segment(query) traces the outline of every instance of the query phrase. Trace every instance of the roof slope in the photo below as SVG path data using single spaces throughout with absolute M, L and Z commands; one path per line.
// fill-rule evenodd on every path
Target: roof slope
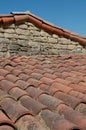
M 49 33 L 53 34 L 57 34 L 58 35 L 72 40 L 78 42 L 82 45 L 86 45 L 86 38 L 79 35 L 75 33 L 73 33 L 69 31 L 64 29 L 51 24 L 40 18 L 30 13 L 26 13 L 28 12 L 24 13 L 22 12 L 21 14 L 20 12 L 18 13 L 4 14 L 0 15 L 0 25 L 3 26 L 8 26 L 14 23 L 15 24 L 20 24 L 26 22 L 30 22 L 37 26 L 39 28 L 43 29 Z
M 6 129 L 7 130 L 86 130 L 86 55 L 82 54 L 84 55 L 73 55 L 55 56 L 49 55 L 51 56 L 33 56 L 27 57 L 23 56 L 21 57 L 17 56 L 13 56 L 8 58 L 4 57 L 0 57 L 0 130 Z

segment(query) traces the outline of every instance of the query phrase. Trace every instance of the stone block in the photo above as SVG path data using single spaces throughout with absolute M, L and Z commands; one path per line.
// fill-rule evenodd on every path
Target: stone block
M 18 38 L 18 36 L 19 35 L 15 34 L 4 33 L 4 37 L 7 38 Z
M 29 54 L 29 52 L 24 51 L 20 51 L 19 50 L 18 55 L 23 56 L 21 55 L 25 56 L 28 56 Z
M 8 38 L 7 38 L 0 38 L 0 43 L 6 44 L 11 42 L 10 41 Z
M 4 40 L 1 36 L 0 38 L 0 42 L 1 44 Z
M 25 35 L 29 35 L 30 34 L 29 30 L 27 30 L 18 28 L 14 31 L 16 31 L 16 33 L 20 35 L 20 34 L 23 35 L 21 34 Z
M 39 42 L 46 43 L 47 45 L 48 41 L 48 38 L 46 37 L 41 37 L 41 41 Z
M 20 47 L 21 52 L 22 51 L 26 51 L 27 53 L 28 49 L 28 46 L 24 47 Z
M 1 51 L 3 52 L 7 52 L 7 48 L 6 47 L 2 47 Z
M 0 52 L 0 56 L 6 56 L 6 52 Z
M 75 45 L 69 45 L 66 47 L 70 50 L 73 50 L 75 47 Z
M 34 37 L 33 40 L 35 42 L 43 42 L 43 39 L 40 37 Z
M 36 37 L 37 35 L 37 37 L 40 36 L 40 32 L 36 30 L 30 30 L 30 34 Z
M 27 46 L 29 41 L 27 40 L 22 40 L 18 39 L 17 41 L 18 45 L 23 46 Z
M 27 30 L 28 29 L 28 25 L 24 24 L 22 24 L 17 26 L 16 25 L 16 29 L 17 27 L 21 29 L 26 29 Z
M 0 33 L 3 33 L 4 31 L 4 30 L 1 26 L 0 28 Z
M 29 40 L 29 36 L 23 35 L 18 35 L 18 37 L 16 38 L 24 40 Z
M 54 43 L 52 44 L 57 43 L 57 39 L 53 38 L 48 38 L 48 42 L 50 43 Z
M 54 34 L 51 36 L 56 39 L 60 38 L 59 37 L 58 35 Z
M 49 50 L 51 55 L 57 55 L 58 53 L 58 49 L 53 49 L 53 48 Z
M 40 31 L 40 29 L 35 26 L 29 26 L 28 28 L 29 32 L 31 30 Z
M 82 53 L 86 53 L 86 49 L 82 49 Z
M 48 33 L 42 30 L 41 29 L 40 35 L 43 37 L 51 37 Z
M 17 25 L 13 24 L 8 27 L 14 29 L 17 27 L 15 26 Z
M 70 40 L 65 38 L 58 38 L 58 43 L 61 44 L 67 44 L 65 45 L 70 44 Z
M 19 50 L 20 49 L 19 45 L 14 43 L 15 44 L 9 44 L 8 49 L 12 51 Z
M 7 29 L 3 29 L 4 31 L 2 32 L 10 34 L 15 34 L 15 29 L 11 29 L 13 28 L 9 29 L 11 28 Z

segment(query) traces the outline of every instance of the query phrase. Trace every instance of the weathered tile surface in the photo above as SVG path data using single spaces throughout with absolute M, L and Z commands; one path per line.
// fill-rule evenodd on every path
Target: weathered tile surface
M 86 130 L 86 55 L 84 54 L 75 55 L 77 54 L 72 54 L 70 55 L 54 56 L 50 55 L 46 56 L 43 55 L 39 56 L 28 56 L 30 57 L 22 56 L 0 57 L 0 130 L 6 130 L 4 129 L 11 130 L 65 130 Z

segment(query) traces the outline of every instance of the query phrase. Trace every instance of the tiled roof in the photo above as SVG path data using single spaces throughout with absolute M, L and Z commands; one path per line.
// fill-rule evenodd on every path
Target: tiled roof
M 52 55 L 46 56 L 30 56 L 28 57 L 22 56 L 0 57 L 0 130 L 86 130 L 86 55 L 82 55 L 78 54 L 79 55 L 75 55 L 71 54 L 73 55 L 53 56 Z
M 86 45 L 86 38 L 79 35 L 80 34 L 73 33 L 65 29 L 61 28 L 49 23 L 42 19 L 30 13 L 25 13 L 21 12 L 23 13 L 18 13 L 4 14 L 0 15 L 0 25 L 3 26 L 8 26 L 14 23 L 15 24 L 20 24 L 26 22 L 30 22 L 37 26 L 39 28 L 43 29 L 49 33 L 53 34 L 57 34 L 58 35 L 72 40 L 78 42 L 83 45 Z

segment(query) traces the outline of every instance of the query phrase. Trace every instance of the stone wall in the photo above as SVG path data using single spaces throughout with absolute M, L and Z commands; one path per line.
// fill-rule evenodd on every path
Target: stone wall
M 10 55 L 16 55 L 14 54 L 21 55 L 30 55 L 49 54 L 53 54 L 76 53 L 85 53 L 86 51 L 86 49 L 77 42 L 74 42 L 69 39 L 68 39 L 61 37 L 58 36 L 54 34 L 49 34 L 46 32 L 38 28 L 32 24 L 26 22 L 25 24 L 19 25 L 14 25 L 14 24 L 6 28 L 0 27 L 0 54 L 1 56 Z

